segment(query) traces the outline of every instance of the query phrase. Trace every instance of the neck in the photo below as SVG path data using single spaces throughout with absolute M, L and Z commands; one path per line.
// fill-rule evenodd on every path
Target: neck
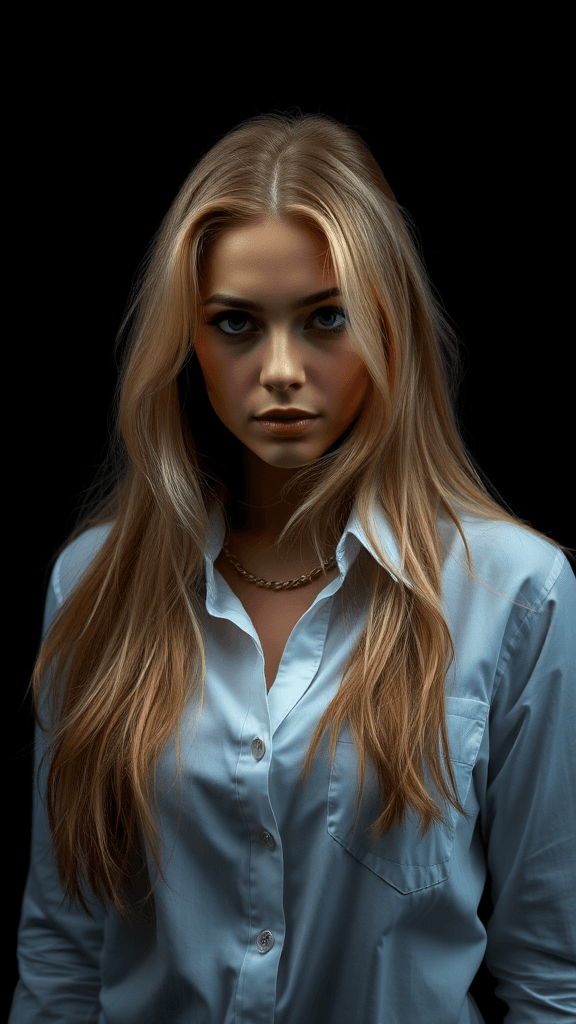
M 296 494 L 288 488 L 283 496 L 282 489 L 299 471 L 299 467 L 295 469 L 287 469 L 271 466 L 244 448 L 243 455 L 242 492 L 238 495 L 234 495 L 231 534 L 247 536 L 274 544 L 291 517 L 303 499 L 303 493 Z

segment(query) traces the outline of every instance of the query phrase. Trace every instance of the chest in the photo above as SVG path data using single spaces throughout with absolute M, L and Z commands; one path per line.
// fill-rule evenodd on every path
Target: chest
M 267 692 L 269 691 L 276 678 L 282 655 L 291 632 L 300 619 L 311 606 L 317 596 L 338 573 L 337 568 L 330 572 L 327 579 L 322 576 L 310 584 L 287 591 L 271 591 L 243 580 L 234 568 L 224 558 L 215 560 L 215 566 L 239 599 L 251 619 L 261 644 L 264 656 L 264 668 Z
M 263 590 L 262 595 L 258 594 L 255 599 L 251 597 L 243 600 L 244 607 L 250 616 L 261 643 L 264 655 L 266 688 L 269 691 L 277 675 L 281 659 L 290 634 L 302 616 L 312 604 L 313 598 L 309 595 L 291 595 L 289 600 L 276 605 L 267 592 Z M 271 596 L 279 596 L 276 592 Z

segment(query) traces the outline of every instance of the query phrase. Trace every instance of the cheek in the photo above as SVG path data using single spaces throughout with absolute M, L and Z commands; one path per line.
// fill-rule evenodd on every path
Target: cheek
M 364 363 L 355 355 L 339 362 L 338 371 L 334 373 L 331 379 L 335 388 L 335 392 L 341 400 L 343 405 L 348 407 L 357 405 L 366 395 L 370 382 L 370 377 Z
M 203 376 L 207 394 L 214 409 L 221 415 L 225 414 L 233 417 L 235 412 L 239 411 L 243 392 L 241 375 L 238 367 L 231 362 L 223 358 L 221 354 L 205 351 L 199 361 Z
M 221 390 L 223 381 L 225 378 L 225 372 L 223 368 L 222 361 L 219 361 L 209 347 L 200 343 L 196 347 L 196 353 L 207 391 L 209 395 L 217 394 Z

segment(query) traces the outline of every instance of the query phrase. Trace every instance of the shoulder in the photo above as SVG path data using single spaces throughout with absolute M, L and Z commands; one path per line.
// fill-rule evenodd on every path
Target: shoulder
M 537 607 L 546 598 L 560 577 L 571 588 L 574 582 L 574 573 L 564 553 L 546 538 L 528 531 L 518 524 L 482 518 L 466 512 L 459 514 L 459 520 L 470 550 L 473 572 L 480 580 L 512 600 L 519 598 Z M 455 525 L 448 519 L 440 518 L 439 526 L 445 573 L 449 575 L 466 571 L 466 552 L 461 536 Z
M 51 584 L 58 605 L 62 604 L 72 591 L 107 537 L 112 525 L 112 523 L 87 529 L 64 548 L 57 560 L 52 571 Z
M 42 638 L 45 639 L 58 611 L 70 594 L 106 538 L 113 524 L 107 524 L 86 530 L 67 545 L 57 558 L 52 570 L 45 600 L 42 630 Z

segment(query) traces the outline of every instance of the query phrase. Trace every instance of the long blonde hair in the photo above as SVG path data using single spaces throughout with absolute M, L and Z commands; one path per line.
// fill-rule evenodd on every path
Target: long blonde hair
M 81 888 L 85 880 L 100 903 L 107 899 L 122 916 L 131 853 L 144 835 L 162 877 L 150 800 L 159 757 L 175 730 L 178 775 L 181 782 L 180 716 L 190 699 L 203 704 L 206 668 L 201 622 L 205 550 L 211 509 L 218 504 L 228 516 L 237 451 L 232 437 L 212 411 L 194 350 L 204 270 L 212 242 L 225 230 L 257 218 L 291 217 L 323 235 L 350 322 L 351 338 L 371 377 L 370 396 L 356 421 L 333 448 L 298 475 L 305 496 L 277 543 L 312 538 L 320 562 L 337 544 L 354 501 L 362 527 L 386 565 L 387 558 L 371 528 L 373 510 L 382 507 L 397 538 L 410 587 L 371 560 L 366 621 L 336 694 L 316 727 L 302 771 L 305 786 L 320 739 L 329 725 L 332 759 L 341 725 L 347 718 L 359 760 L 358 812 L 368 755 L 381 785 L 382 805 L 370 837 L 380 839 L 412 809 L 420 818 L 422 835 L 444 815 L 425 787 L 426 763 L 441 796 L 463 815 L 450 762 L 445 717 L 445 679 L 455 651 L 442 608 L 438 514 L 449 517 L 461 534 L 472 576 L 471 556 L 456 510 L 515 524 L 540 537 L 545 536 L 500 506 L 490 493 L 464 444 L 453 409 L 461 372 L 457 339 L 434 296 L 407 213 L 400 207 L 367 145 L 354 130 L 328 116 L 295 113 L 253 116 L 225 135 L 197 162 L 178 193 L 144 259 L 116 341 L 132 321 L 119 375 L 108 457 L 64 547 L 90 527 L 109 524 L 109 532 L 78 584 L 59 610 L 38 654 L 31 681 L 35 719 L 48 735 L 47 811 L 60 881 L 68 899 L 90 913 Z M 39 708 L 48 683 L 50 722 L 43 725 Z M 441 748 L 448 778 L 442 773 Z

